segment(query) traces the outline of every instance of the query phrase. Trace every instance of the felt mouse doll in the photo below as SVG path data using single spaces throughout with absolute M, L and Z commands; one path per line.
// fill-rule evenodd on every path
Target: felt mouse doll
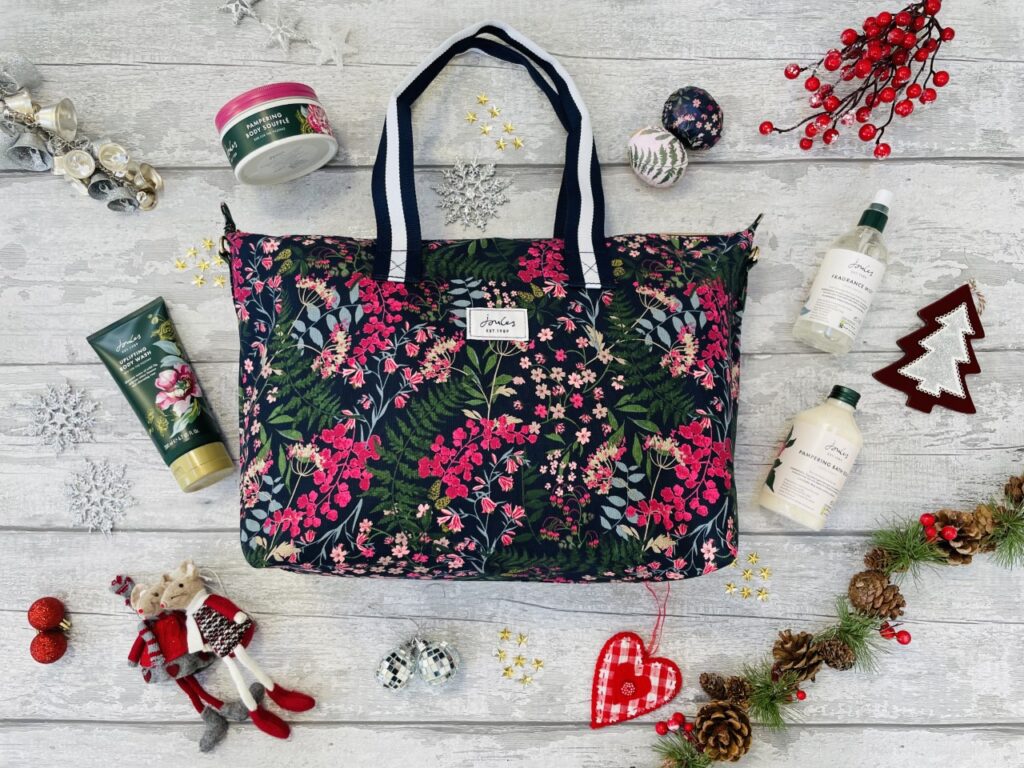
M 198 569 L 191 560 L 186 560 L 169 577 L 159 605 L 166 611 L 185 611 L 187 632 L 188 650 L 192 652 L 212 652 L 225 663 L 253 723 L 262 731 L 278 738 L 287 738 L 291 729 L 280 717 L 260 706 L 245 685 L 240 666 L 246 667 L 264 688 L 268 697 L 283 709 L 296 712 L 310 710 L 315 704 L 313 697 L 303 693 L 286 689 L 274 682 L 259 666 L 246 650 L 255 631 L 255 623 L 230 600 L 220 595 L 210 593 Z
M 200 751 L 209 752 L 227 735 L 227 720 L 242 722 L 248 717 L 248 710 L 238 702 L 225 703 L 208 693 L 194 676 L 194 672 L 209 666 L 215 660 L 211 654 L 188 653 L 184 614 L 180 612 L 163 612 L 159 603 L 166 584 L 166 576 L 153 585 L 138 585 L 130 576 L 118 575 L 111 583 L 111 591 L 121 596 L 140 619 L 139 630 L 129 654 L 129 664 L 139 667 L 146 682 L 159 682 L 168 678 L 173 679 L 186 694 L 206 725 L 199 743 Z M 256 698 L 263 698 L 262 686 L 252 692 Z

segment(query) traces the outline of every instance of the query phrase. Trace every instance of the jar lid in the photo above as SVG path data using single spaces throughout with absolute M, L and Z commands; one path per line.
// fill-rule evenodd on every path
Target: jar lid
M 234 465 L 222 442 L 215 442 L 197 447 L 172 462 L 170 466 L 171 472 L 182 490 L 187 493 L 207 487 L 233 473 Z
M 305 98 L 317 100 L 316 92 L 310 87 L 304 84 L 296 82 L 280 82 L 257 87 L 243 93 L 227 102 L 217 113 L 215 117 L 215 123 L 218 133 L 222 131 L 225 125 L 236 115 L 262 103 L 284 98 Z
M 857 391 L 847 387 L 839 385 L 834 385 L 830 393 L 829 399 L 835 399 L 847 404 L 854 408 L 856 408 L 861 396 Z

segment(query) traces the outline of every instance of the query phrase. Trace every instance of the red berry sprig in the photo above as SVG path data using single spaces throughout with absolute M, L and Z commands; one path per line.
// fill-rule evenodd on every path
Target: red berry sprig
M 937 90 L 950 82 L 949 72 L 935 69 L 935 61 L 942 44 L 954 40 L 955 29 L 940 25 L 937 15 L 941 9 L 941 0 L 917 0 L 896 13 L 884 12 L 865 18 L 861 32 L 849 27 L 839 35 L 842 48 L 832 48 L 814 64 L 803 66 L 792 62 L 784 70 L 785 78 L 794 80 L 807 73 L 802 86 L 810 92 L 809 103 L 815 112 L 788 128 L 779 128 L 768 119 L 758 125 L 759 133 L 764 136 L 804 129 L 798 144 L 803 151 L 811 150 L 818 136 L 827 145 L 831 145 L 840 137 L 841 129 L 859 122 L 858 137 L 865 142 L 874 142 L 873 155 L 880 160 L 889 157 L 893 148 L 882 138 L 895 117 L 905 118 L 914 113 L 916 105 L 928 105 L 937 99 Z M 834 78 L 834 82 L 823 82 L 823 78 Z M 873 121 L 872 114 L 876 109 L 879 113 Z
M 897 630 L 900 624 L 892 624 L 887 621 L 882 623 L 879 633 L 883 639 L 890 640 L 895 639 L 901 645 L 907 645 L 911 643 L 912 639 L 911 633 L 906 630 Z
M 683 737 L 692 743 L 695 743 L 693 734 L 694 728 L 693 722 L 688 721 L 686 717 L 680 712 L 674 712 L 667 721 L 657 721 L 654 726 L 656 733 L 660 736 L 665 736 L 670 733 L 674 733 L 682 731 Z

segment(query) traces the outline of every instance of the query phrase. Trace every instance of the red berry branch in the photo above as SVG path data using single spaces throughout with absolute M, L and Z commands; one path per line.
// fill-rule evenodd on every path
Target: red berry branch
M 937 18 L 942 0 L 922 0 L 911 3 L 895 14 L 885 11 L 864 20 L 861 32 L 849 27 L 839 35 L 843 48 L 832 48 L 814 64 L 803 66 L 793 63 L 784 68 L 785 77 L 794 80 L 808 73 L 803 82 L 804 88 L 811 93 L 808 104 L 817 111 L 788 128 L 779 128 L 767 119 L 760 124 L 759 131 L 764 136 L 802 129 L 803 135 L 798 142 L 801 149 L 810 150 L 819 136 L 827 146 L 839 139 L 841 128 L 859 123 L 858 136 L 864 142 L 874 141 L 874 157 L 881 159 L 890 156 L 891 145 L 881 140 L 895 117 L 906 118 L 914 112 L 916 102 L 924 106 L 937 100 L 937 89 L 949 84 L 949 72 L 935 69 L 935 59 L 943 43 L 953 40 L 956 31 L 951 27 L 942 27 Z M 821 81 L 833 77 L 835 82 Z

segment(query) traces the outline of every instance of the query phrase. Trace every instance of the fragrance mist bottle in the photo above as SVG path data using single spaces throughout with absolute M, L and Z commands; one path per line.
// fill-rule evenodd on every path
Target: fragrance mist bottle
M 893 195 L 888 190 L 880 190 L 862 215 L 857 226 L 836 240 L 827 251 L 793 330 L 794 338 L 820 350 L 840 355 L 849 351 L 883 277 L 888 259 L 888 253 L 882 237 Z
M 860 395 L 852 389 L 836 385 L 823 404 L 799 413 L 768 475 L 758 499 L 760 505 L 815 530 L 821 530 L 852 468 L 864 441 L 853 415 Z

